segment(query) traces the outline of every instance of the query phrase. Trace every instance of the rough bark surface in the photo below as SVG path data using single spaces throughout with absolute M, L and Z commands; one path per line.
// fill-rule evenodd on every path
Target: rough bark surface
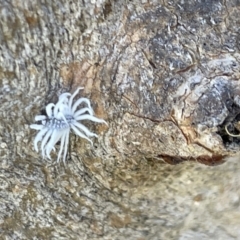
M 239 17 L 240 1 L 208 0 L 190 1 L 132 0 L 121 1 L 97 0 L 86 1 L 44 0 L 8 1 L 0 0 L 0 197 L 0 236 L 4 239 L 192 239 L 236 239 L 240 236 L 239 177 L 239 157 L 228 158 L 239 151 L 240 138 L 229 136 L 225 130 L 225 125 L 232 134 L 239 134 L 240 108 L 240 87 L 239 80 L 240 58 Z M 35 115 L 43 111 L 47 103 L 56 101 L 60 93 L 67 91 L 73 92 L 79 86 L 85 87 L 80 95 L 90 98 L 96 115 L 108 122 L 109 126 L 86 123 L 88 127 L 99 135 L 93 147 L 86 141 L 72 135 L 67 165 L 55 164 L 56 155 L 52 155 L 53 161 L 49 163 L 34 151 L 32 143 L 36 132 L 29 129 Z

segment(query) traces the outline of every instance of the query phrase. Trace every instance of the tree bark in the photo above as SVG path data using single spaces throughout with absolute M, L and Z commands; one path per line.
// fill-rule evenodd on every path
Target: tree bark
M 240 211 L 236 199 L 239 189 L 237 158 L 228 158 L 239 152 L 240 138 L 231 136 L 239 134 L 240 102 L 239 67 L 240 63 L 239 42 L 239 5 L 238 1 L 156 1 L 111 1 L 107 0 L 77 1 L 54 0 L 50 1 L 0 1 L 0 102 L 0 167 L 1 210 L 0 215 L 0 235 L 7 239 L 109 239 L 180 239 L 217 238 L 222 236 L 228 239 L 239 236 L 237 217 Z M 30 130 L 29 125 L 34 122 L 34 116 L 40 114 L 48 103 L 57 101 L 59 94 L 68 91 L 72 93 L 78 87 L 85 87 L 80 95 L 91 100 L 96 116 L 108 122 L 108 126 L 85 123 L 88 127 L 99 135 L 93 147 L 86 141 L 71 135 L 67 166 L 55 164 L 56 154 L 52 154 L 53 161 L 49 163 L 34 151 L 32 143 L 36 132 Z M 218 211 L 222 207 L 224 214 L 219 218 Z M 212 230 L 212 226 L 226 226 L 225 230 L 216 227 Z M 213 194 L 218 197 L 213 207 Z M 202 224 L 209 220 L 210 224 Z M 224 205 L 218 206 L 218 201 Z

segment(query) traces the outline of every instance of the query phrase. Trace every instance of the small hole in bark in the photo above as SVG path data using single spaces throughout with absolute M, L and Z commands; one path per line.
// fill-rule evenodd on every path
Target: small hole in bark
M 235 112 L 234 110 L 232 114 L 231 112 L 229 115 L 223 123 L 223 124 L 218 127 L 218 129 L 219 129 L 217 133 L 221 136 L 223 143 L 227 149 L 228 148 L 235 149 L 236 147 L 236 151 L 239 148 L 240 144 L 240 136 L 238 137 L 234 136 L 236 137 L 230 136 L 233 135 L 240 135 L 240 112 L 239 108 L 237 112 L 235 108 Z M 225 128 L 226 128 L 231 135 L 229 135 L 226 130 Z

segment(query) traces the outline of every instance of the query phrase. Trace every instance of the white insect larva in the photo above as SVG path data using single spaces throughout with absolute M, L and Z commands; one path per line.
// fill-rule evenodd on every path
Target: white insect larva
M 52 150 L 55 150 L 54 145 L 60 140 L 60 149 L 58 155 L 57 162 L 59 162 L 62 156 L 64 164 L 65 164 L 69 140 L 69 136 L 71 128 L 75 134 L 87 140 L 92 144 L 92 142 L 89 137 L 97 137 L 97 134 L 93 133 L 86 127 L 78 121 L 84 120 L 88 120 L 99 123 L 103 123 L 108 124 L 102 119 L 100 119 L 94 116 L 93 117 L 94 113 L 90 103 L 89 99 L 85 98 L 80 98 L 73 104 L 73 98 L 78 94 L 79 90 L 84 88 L 79 88 L 72 94 L 68 93 L 64 93 L 59 96 L 59 100 L 56 104 L 50 103 L 46 106 L 46 115 L 38 115 L 35 117 L 35 121 L 40 121 L 42 124 L 31 124 L 30 128 L 37 130 L 39 130 L 34 140 L 34 148 L 38 153 L 38 142 L 42 141 L 41 142 L 41 149 L 43 157 L 47 156 L 50 160 L 50 154 Z M 83 103 L 88 106 L 83 108 L 79 108 L 79 105 Z

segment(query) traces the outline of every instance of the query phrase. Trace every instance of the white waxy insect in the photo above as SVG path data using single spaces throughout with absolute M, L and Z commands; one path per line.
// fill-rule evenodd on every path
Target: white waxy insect
M 51 159 L 50 155 L 51 151 L 56 149 L 54 147 L 56 143 L 60 141 L 60 149 L 58 155 L 57 162 L 60 162 L 61 156 L 65 165 L 67 153 L 69 140 L 70 129 L 77 135 L 87 140 L 92 144 L 90 137 L 99 137 L 94 133 L 92 132 L 79 121 L 84 120 L 88 120 L 99 123 L 103 123 L 108 124 L 102 119 L 100 119 L 94 116 L 94 112 L 91 106 L 89 99 L 85 98 L 80 98 L 74 104 L 73 101 L 74 97 L 78 94 L 79 90 L 84 88 L 79 88 L 72 94 L 68 93 L 64 93 L 60 95 L 57 104 L 49 103 L 46 107 L 46 115 L 38 115 L 35 117 L 35 121 L 40 121 L 42 124 L 31 124 L 30 128 L 37 130 L 39 130 L 34 140 L 34 148 L 38 153 L 38 142 L 42 141 L 41 142 L 41 149 L 43 157 L 47 156 L 50 160 Z M 79 107 L 82 103 L 87 106 L 82 108 Z

